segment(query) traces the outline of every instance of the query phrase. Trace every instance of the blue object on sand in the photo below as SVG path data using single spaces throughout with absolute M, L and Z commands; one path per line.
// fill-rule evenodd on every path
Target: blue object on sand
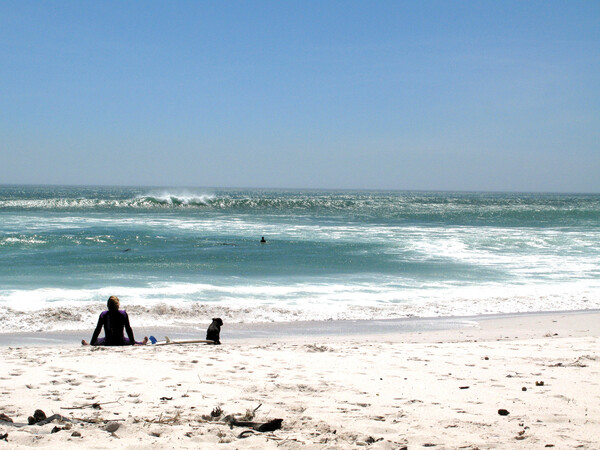
M 149 336 L 149 339 L 153 345 L 154 344 L 158 341 L 157 340 L 154 336 Z

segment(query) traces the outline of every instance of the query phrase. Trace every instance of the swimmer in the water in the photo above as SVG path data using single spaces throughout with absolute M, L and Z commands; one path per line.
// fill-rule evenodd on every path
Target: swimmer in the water
M 260 243 L 266 243 L 266 239 L 265 241 L 264 235 L 261 239 Z

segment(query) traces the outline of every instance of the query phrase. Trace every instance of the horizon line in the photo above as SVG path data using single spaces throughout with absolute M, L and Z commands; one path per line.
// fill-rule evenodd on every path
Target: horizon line
M 478 190 L 464 189 L 438 189 L 376 188 L 350 188 L 346 187 L 334 188 L 312 187 L 258 187 L 236 186 L 202 186 L 180 185 L 148 185 L 142 184 L 138 185 L 130 184 L 80 184 L 38 183 L 0 183 L 0 187 L 53 187 L 76 188 L 132 188 L 163 189 L 203 189 L 226 190 L 272 190 L 295 191 L 353 191 L 382 192 L 410 192 L 433 193 L 476 193 L 499 194 L 527 194 L 596 195 L 600 194 L 600 192 L 582 191 L 549 191 L 505 190 L 490 190 L 482 189 Z

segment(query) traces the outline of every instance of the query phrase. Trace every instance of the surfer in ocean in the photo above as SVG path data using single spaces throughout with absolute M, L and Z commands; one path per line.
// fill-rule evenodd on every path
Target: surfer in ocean
M 123 310 L 119 310 L 120 302 L 117 296 L 111 296 L 108 300 L 107 304 L 108 310 L 101 313 L 99 317 L 97 325 L 89 344 L 84 340 L 81 341 L 82 345 L 103 346 L 145 345 L 149 341 L 147 336 L 140 342 L 136 342 L 134 336 L 133 331 L 130 325 L 127 312 Z M 103 338 L 98 338 L 103 327 L 106 336 Z M 124 330 L 127 333 L 127 337 L 124 336 Z

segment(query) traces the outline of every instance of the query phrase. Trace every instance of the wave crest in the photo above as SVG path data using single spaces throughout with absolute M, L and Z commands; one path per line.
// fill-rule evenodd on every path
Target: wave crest
M 185 193 L 177 194 L 166 192 L 159 194 L 150 194 L 137 197 L 131 201 L 131 206 L 208 206 L 214 198 L 214 195 L 204 194 L 199 195 Z
M 348 191 L 225 190 L 209 193 L 200 191 L 171 189 L 157 190 L 133 188 L 97 189 L 88 188 L 25 190 L 14 191 L 0 188 L 0 210 L 94 210 L 103 211 L 136 209 L 140 210 L 179 209 L 200 209 L 238 213 L 259 212 L 316 214 L 328 216 L 346 215 L 345 219 L 388 220 L 400 221 L 404 224 L 414 222 L 450 225 L 477 225 L 491 223 L 498 226 L 553 226 L 557 223 L 561 226 L 596 226 L 600 212 L 600 199 L 598 195 L 576 194 L 499 194 L 431 193 Z

